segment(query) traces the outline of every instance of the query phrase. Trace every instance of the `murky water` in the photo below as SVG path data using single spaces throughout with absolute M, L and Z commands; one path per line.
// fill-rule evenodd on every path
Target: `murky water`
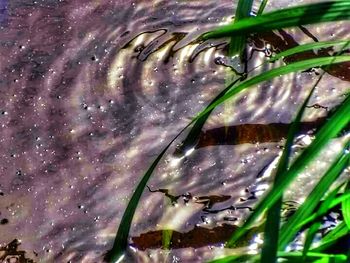
M 51 1 L 0 0 L 0 7 L 0 122 L 1 126 L 0 193 L 0 244 L 10 252 L 0 254 L 0 258 L 18 253 L 17 257 L 25 257 L 18 250 L 26 251 L 25 256 L 36 262 L 101 262 L 104 254 L 111 248 L 116 229 L 133 190 L 147 167 L 160 151 L 224 86 L 232 78 L 238 78 L 229 67 L 235 65 L 235 70 L 243 70 L 225 56 L 226 41 L 222 40 L 200 44 L 193 42 L 200 34 L 219 24 L 227 23 L 234 13 L 231 1 L 140 1 Z M 307 89 L 317 77 L 317 70 L 286 76 L 252 89 L 214 112 L 206 125 L 196 150 L 189 156 L 179 161 L 173 154 L 176 147 L 172 148 L 149 183 L 134 219 L 131 231 L 130 261 L 159 262 L 199 262 L 223 253 L 223 249 L 211 247 L 212 243 L 220 244 L 249 210 L 272 180 L 269 174 L 279 152 L 289 123 L 298 104 L 305 96 Z M 305 133 L 323 121 L 328 109 L 340 101 L 347 88 L 348 76 L 345 65 L 343 71 L 333 69 L 321 82 L 305 119 Z M 260 64 L 269 47 L 282 50 L 312 39 L 298 29 L 263 36 L 250 40 L 248 71 Z M 307 27 L 319 39 L 345 38 L 348 33 L 343 23 L 327 31 L 324 27 Z M 170 229 L 176 232 L 180 241 L 170 251 L 160 250 L 159 230 Z M 304 177 L 313 177 L 324 167 L 310 167 Z M 304 182 L 294 195 L 302 197 L 309 187 Z M 335 152 L 331 149 L 324 154 L 323 163 L 328 164 Z M 284 1 L 271 1 L 270 9 L 286 6 Z M 235 136 L 222 137 L 224 123 Z M 141 235 L 148 236 L 153 242 L 142 243 Z M 308 136 L 298 144 L 308 143 Z M 260 69 L 249 74 L 257 74 Z

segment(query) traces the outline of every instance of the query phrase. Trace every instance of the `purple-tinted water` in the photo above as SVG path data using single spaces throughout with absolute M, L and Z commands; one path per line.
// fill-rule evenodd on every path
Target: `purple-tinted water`
M 235 76 L 223 65 L 216 63 L 223 55 L 224 40 L 200 46 L 192 41 L 203 32 L 219 24 L 226 23 L 233 13 L 231 1 L 180 1 L 59 1 L 55 0 L 35 1 L 0 1 L 0 141 L 0 221 L 0 244 L 4 246 L 16 238 L 21 241 L 20 250 L 26 251 L 26 256 L 37 262 L 101 262 L 104 254 L 111 248 L 118 224 L 133 190 L 150 163 L 173 136 L 223 88 L 228 79 Z M 257 182 L 257 175 L 279 154 L 279 142 L 205 147 L 195 151 L 185 160 L 178 161 L 170 152 L 149 183 L 150 189 L 168 189 L 172 195 L 190 194 L 195 197 L 225 195 L 231 197 L 213 206 L 218 210 L 234 205 L 252 206 L 254 200 L 240 201 L 250 196 L 246 190 L 264 190 L 272 179 L 262 176 Z M 258 87 L 222 107 L 209 119 L 206 129 L 220 126 L 250 123 L 290 122 L 297 105 L 306 94 L 300 88 L 311 85 L 316 76 L 312 73 L 302 73 L 284 77 Z M 187 204 L 181 200 L 174 206 L 159 192 L 151 192 L 146 190 L 134 219 L 131 234 L 137 236 L 148 231 L 169 228 L 180 231 L 190 231 L 195 225 L 209 228 L 241 218 L 250 210 L 226 210 L 221 213 L 209 214 L 203 211 L 203 204 L 191 199 Z M 170 251 L 152 250 L 144 252 L 131 250 L 129 260 L 156 262 L 200 262 L 222 252 L 214 252 L 207 246 L 200 248 L 187 248 Z M 321 83 L 315 102 L 329 107 L 340 101 L 340 94 L 346 92 L 347 82 L 328 74 Z M 339 26 L 329 32 L 314 26 L 310 30 L 318 37 L 327 39 L 347 36 L 346 27 Z M 310 109 L 307 119 L 312 120 L 327 113 L 322 109 Z M 261 63 L 262 53 L 255 52 L 249 64 L 250 69 Z M 299 42 L 311 40 L 299 32 L 293 32 Z M 271 9 L 283 6 L 281 1 L 271 1 Z

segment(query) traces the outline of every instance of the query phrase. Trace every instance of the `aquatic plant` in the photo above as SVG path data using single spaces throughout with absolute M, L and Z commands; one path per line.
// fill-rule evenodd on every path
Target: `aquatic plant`
M 225 247 L 232 247 L 256 224 L 257 220 L 267 212 L 264 218 L 264 242 L 260 253 L 251 255 L 246 253 L 232 255 L 211 261 L 216 262 L 248 261 L 276 262 L 278 258 L 282 258 L 288 262 L 334 262 L 350 262 L 349 248 L 339 253 L 332 253 L 329 247 L 349 234 L 350 226 L 350 185 L 346 183 L 334 188 L 335 181 L 350 164 L 350 156 L 349 151 L 350 139 L 348 135 L 344 135 L 344 145 L 330 167 L 323 175 L 311 192 L 297 210 L 285 223 L 281 224 L 281 205 L 284 192 L 305 168 L 309 164 L 316 158 L 332 139 L 349 127 L 350 119 L 350 95 L 346 95 L 342 103 L 333 109 L 326 123 L 318 129 L 312 142 L 291 162 L 291 149 L 305 109 L 317 85 L 325 73 L 322 73 L 311 89 L 309 94 L 300 107 L 289 129 L 288 135 L 277 167 L 273 186 L 255 207 L 253 212 L 244 221 L 243 225 L 235 231 L 227 242 Z M 106 256 L 107 261 L 114 262 L 122 258 L 128 244 L 128 236 L 132 220 L 142 194 L 150 177 L 164 155 L 175 140 L 185 131 L 189 130 L 186 138 L 178 148 L 178 153 L 182 154 L 195 146 L 203 126 L 214 109 L 226 101 L 233 98 L 241 92 L 258 84 L 286 74 L 302 71 L 318 67 L 322 68 L 325 72 L 329 72 L 332 67 L 337 67 L 339 63 L 350 62 L 350 56 L 343 54 L 349 44 L 349 40 L 338 40 L 304 44 L 278 53 L 264 63 L 268 63 L 288 58 L 310 50 L 341 46 L 341 50 L 333 55 L 328 54 L 311 58 L 303 58 L 261 73 L 252 77 L 241 78 L 229 84 L 200 112 L 189 123 L 160 153 L 143 176 L 130 200 L 120 223 L 113 247 Z M 230 38 L 229 56 L 239 55 L 242 59 L 247 36 L 258 33 L 291 27 L 350 19 L 350 2 L 346 0 L 324 2 L 288 8 L 266 13 L 262 13 L 268 1 L 263 0 L 256 15 L 251 15 L 252 1 L 239 0 L 237 5 L 236 18 L 231 24 L 223 26 L 202 35 L 198 40 L 205 41 L 215 38 Z M 344 221 L 322 238 L 316 247 L 312 246 L 314 238 L 321 225 L 322 216 L 341 203 Z M 302 251 L 286 251 L 287 247 L 299 233 L 303 231 L 307 233 Z

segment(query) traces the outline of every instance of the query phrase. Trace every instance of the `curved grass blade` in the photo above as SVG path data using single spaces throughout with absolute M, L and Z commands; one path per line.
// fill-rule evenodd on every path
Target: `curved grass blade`
M 289 185 L 305 167 L 309 163 L 319 154 L 320 150 L 347 125 L 350 123 L 350 95 L 343 102 L 335 112 L 333 116 L 329 120 L 317 133 L 313 141 L 296 159 L 284 175 L 283 181 L 278 182 L 275 186 L 262 200 L 255 208 L 252 214 L 249 215 L 243 226 L 235 231 L 233 235 L 227 244 L 228 247 L 233 246 L 236 241 L 243 236 L 246 232 L 265 210 L 270 207 L 280 198 L 284 191 Z
M 184 155 L 186 151 L 194 147 L 198 139 L 200 133 L 205 123 L 213 110 L 218 104 L 210 109 L 206 108 L 204 113 L 200 114 L 201 116 L 197 117 L 192 121 L 196 121 L 194 125 L 191 129 L 189 133 L 181 144 L 177 149 L 175 153 L 177 155 Z M 250 81 L 249 85 L 254 85 L 260 82 L 269 80 L 280 75 L 287 74 L 299 70 L 305 70 L 311 67 L 314 67 L 327 65 L 327 63 L 332 64 L 331 58 L 326 62 L 321 60 L 319 64 L 315 61 L 307 65 L 297 64 L 290 64 L 290 67 L 282 67 L 278 69 L 274 69 L 270 71 L 269 75 L 265 74 L 265 78 L 255 79 L 254 81 Z M 222 99 L 224 95 L 240 81 L 243 80 L 243 76 L 231 83 L 218 95 L 212 100 L 208 106 L 209 108 L 220 99 Z M 289 52 L 290 55 L 297 53 L 298 50 L 294 50 L 296 51 Z M 239 92 L 241 91 L 233 92 L 232 96 Z M 243 87 L 238 88 L 244 90 L 247 86 Z M 301 49 L 303 49 L 301 45 Z M 285 51 L 288 52 L 288 50 Z M 266 62 L 261 65 L 266 63 Z
M 347 227 L 345 222 L 342 222 L 338 225 L 321 240 L 321 242 L 318 247 L 317 247 L 311 250 L 314 252 L 319 252 L 323 251 L 335 243 L 341 238 L 349 234 L 350 231 L 349 230 Z
M 326 260 L 321 262 L 333 263 L 336 262 L 346 262 L 348 256 L 341 254 L 330 254 L 318 252 L 308 252 L 305 257 L 309 262 L 320 262 L 319 260 Z M 210 263 L 222 263 L 243 262 L 254 262 L 259 261 L 265 263 L 265 261 L 260 260 L 260 255 L 242 255 L 238 256 L 228 256 L 207 262 Z M 279 251 L 276 257 L 286 259 L 288 263 L 298 263 L 302 261 L 303 257 L 302 252 L 285 252 Z M 247 261 L 237 261 L 238 260 L 245 260 Z M 269 262 L 271 261 L 266 261 Z
M 314 252 L 310 252 L 305 255 L 305 259 L 307 259 L 309 263 L 310 262 L 314 262 L 317 260 L 324 259 L 328 260 L 324 262 L 346 262 L 347 258 L 346 255 L 340 254 L 330 254 Z M 279 252 L 277 257 L 281 258 L 290 259 L 286 262 L 301 262 L 304 256 L 301 252 Z M 294 261 L 289 261 L 292 260 Z
M 287 65 L 276 69 L 273 69 L 250 79 L 233 88 L 234 83 L 231 83 L 223 92 L 218 95 L 223 94 L 222 96 L 218 96 L 201 112 L 168 144 L 146 172 L 137 186 L 135 191 L 125 211 L 118 229 L 118 232 L 112 249 L 106 256 L 106 260 L 115 260 L 122 256 L 127 246 L 127 241 L 132 219 L 144 189 L 149 179 L 162 157 L 173 142 L 177 139 L 179 135 L 191 125 L 205 115 L 207 117 L 214 108 L 223 102 L 227 100 L 239 92 L 247 88 L 264 81 L 269 80 L 277 76 L 293 72 L 310 68 L 343 62 L 350 61 L 350 56 L 339 56 L 337 57 L 333 57 L 312 59 Z
M 141 197 L 144 190 L 148 181 L 159 162 L 168 149 L 171 145 L 178 137 L 181 133 L 189 127 L 191 123 L 190 123 L 178 133 L 162 151 L 153 162 L 146 172 L 137 186 L 130 200 L 124 213 L 117 232 L 112 249 L 107 253 L 104 259 L 108 262 L 117 262 L 121 258 L 122 258 L 126 250 L 128 243 L 128 237 L 131 225 L 132 220 Z
M 350 40 L 336 40 L 334 41 L 326 41 L 309 43 L 297 46 L 286 50 L 282 52 L 278 53 L 269 59 L 268 62 L 274 62 L 282 58 L 297 54 L 302 52 L 309 51 L 315 49 L 319 49 L 331 47 L 343 44 L 346 44 L 350 42 Z
M 340 0 L 338 1 L 331 1 L 288 8 L 267 13 L 247 19 L 243 19 L 235 23 L 223 26 L 209 32 L 203 34 L 200 38 L 201 40 L 205 40 L 213 38 L 230 37 L 233 35 L 243 35 L 251 33 L 268 31 L 295 26 L 335 21 L 346 20 L 350 19 L 350 1 L 346 0 Z
M 315 236 L 317 232 L 321 226 L 322 225 L 321 221 L 318 221 L 311 225 L 307 232 L 306 238 L 305 240 L 302 254 L 303 254 L 302 262 L 306 262 L 307 256 L 306 258 L 307 253 L 308 253 L 313 241 Z
M 193 148 L 196 144 L 203 127 L 214 108 L 210 110 L 205 114 L 197 119 L 192 121 L 189 125 L 191 125 L 195 120 L 195 122 L 193 126 L 186 137 L 183 141 L 180 146 L 178 146 L 175 152 L 175 155 L 179 156 L 184 155 L 189 150 Z M 211 106 L 211 104 L 218 100 L 225 95 L 226 92 L 232 88 L 235 84 L 241 80 L 242 80 L 242 77 L 235 80 L 226 87 L 212 100 L 208 106 Z
M 342 215 L 343 213 L 344 220 L 349 230 L 350 230 L 350 199 L 347 199 L 343 201 L 341 206 L 342 210 Z M 346 187 L 346 190 L 349 190 L 350 188 L 350 183 L 348 183 Z M 350 166 L 350 163 L 349 164 Z
M 334 199 L 329 199 L 330 203 L 327 207 L 322 205 L 321 205 L 319 210 L 315 213 L 305 219 L 293 228 L 297 229 L 301 229 L 306 225 L 311 223 L 325 215 L 329 211 L 340 204 L 345 200 L 350 198 L 350 191 L 347 192 L 342 194 L 341 196 Z M 328 197 L 325 200 L 326 202 L 329 197 Z
M 314 238 L 322 224 L 322 220 L 318 220 L 320 221 L 317 221 L 312 224 L 307 232 L 306 238 L 304 243 L 303 254 L 304 256 L 308 253 L 314 239 Z M 343 185 L 344 184 L 341 184 L 332 191 L 331 192 L 324 201 L 321 205 L 320 210 L 319 208 L 320 212 L 321 212 L 329 210 L 329 206 L 334 198 L 335 198 L 340 189 Z M 305 263 L 306 258 L 302 259 Z
M 266 222 L 265 225 L 264 241 L 261 254 L 261 262 L 276 262 L 276 258 L 277 252 L 279 235 L 280 221 L 282 202 L 282 195 L 272 207 L 268 209 Z M 287 138 L 282 155 L 279 161 L 276 172 L 275 181 L 274 185 L 279 181 L 283 179 L 283 175 L 287 170 L 292 147 L 295 136 L 300 126 L 301 119 L 313 93 L 316 87 L 321 80 L 324 74 L 322 74 L 315 83 L 309 93 L 308 97 L 306 98 L 298 111 L 296 116 L 288 132 Z
M 260 74 L 245 81 L 236 86 L 232 86 L 223 96 L 218 96 L 202 111 L 191 121 L 193 122 L 197 120 L 225 101 L 229 99 L 240 92 L 252 86 L 260 83 L 266 81 L 270 80 L 275 77 L 302 70 L 334 64 L 350 61 L 350 56 L 336 56 L 334 57 L 325 57 L 310 59 L 293 63 L 277 68 L 268 71 Z
M 322 198 L 327 191 L 340 175 L 347 166 L 350 158 L 350 154 L 346 153 L 345 149 L 349 148 L 350 140 L 345 147 L 337 157 L 325 174 L 322 177 L 307 198 L 290 219 L 282 226 L 281 231 L 281 235 L 279 245 L 279 247 L 282 251 L 296 234 L 298 230 L 294 228 L 296 224 L 297 225 L 306 217 L 313 213 L 314 209 L 315 209 Z

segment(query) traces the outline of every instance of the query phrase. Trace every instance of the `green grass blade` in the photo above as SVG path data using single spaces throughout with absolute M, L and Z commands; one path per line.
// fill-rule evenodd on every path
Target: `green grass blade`
M 342 203 L 341 207 L 342 209 L 342 213 L 344 218 L 344 222 L 345 222 L 349 230 L 350 230 L 350 199 L 345 199 Z M 346 190 L 349 190 L 350 188 L 350 183 L 348 183 L 346 187 Z M 349 166 L 349 163 L 348 164 Z
M 231 36 L 231 38 L 229 46 L 229 55 L 232 56 L 239 54 L 242 60 L 242 58 L 246 43 L 246 35 L 240 35 L 236 36 Z M 235 15 L 235 17 L 234 24 L 243 18 L 245 18 L 250 17 L 251 9 L 252 11 L 253 0 L 239 0 L 238 3 Z
M 280 217 L 282 202 L 282 195 L 271 208 L 269 208 L 265 225 L 264 241 L 261 254 L 261 258 L 262 262 L 276 262 L 278 243 L 280 223 Z M 279 181 L 283 179 L 283 175 L 287 170 L 292 147 L 295 136 L 299 128 L 302 117 L 312 95 L 316 87 L 319 83 L 323 76 L 323 73 L 315 83 L 312 88 L 307 98 L 306 98 L 298 111 L 296 116 L 288 132 L 287 138 L 282 155 L 279 161 L 276 172 L 275 181 L 274 185 Z
M 311 251 L 313 252 L 309 252 L 305 255 L 305 259 L 309 262 L 326 262 L 330 263 L 341 262 L 346 262 L 348 256 L 341 254 L 330 254 L 317 252 Z M 260 260 L 260 255 L 241 255 L 237 256 L 228 256 L 224 257 L 214 260 L 207 262 L 210 263 L 224 263 L 245 262 L 254 262 L 259 261 L 265 263 L 265 261 Z M 303 256 L 302 252 L 285 252 L 279 251 L 277 254 L 278 258 L 288 259 L 286 262 L 291 263 L 297 263 L 302 262 Z M 319 260 L 326 260 L 324 261 L 317 261 Z M 266 261 L 268 262 L 270 263 L 270 261 Z
M 304 256 L 308 253 L 314 239 L 315 235 L 316 235 L 318 230 L 321 226 L 322 224 L 322 220 L 320 220 L 313 223 L 307 232 L 306 240 L 305 241 L 303 250 L 303 254 Z M 324 213 L 329 210 L 329 207 L 333 199 L 335 198 L 343 184 L 331 191 L 331 192 L 322 203 L 318 212 L 320 213 Z M 304 261 L 307 259 L 305 258 L 302 260 Z
M 293 63 L 277 68 L 268 71 L 260 74 L 245 81 L 229 89 L 224 89 L 228 91 L 223 96 L 219 97 L 218 96 L 202 111 L 191 121 L 193 122 L 197 120 L 225 101 L 231 98 L 235 95 L 244 90 L 259 83 L 270 80 L 276 77 L 302 70 L 305 70 L 310 68 L 324 66 L 343 62 L 350 61 L 350 56 L 336 56 L 334 57 L 325 57 L 310 59 Z
M 346 262 L 347 257 L 345 256 L 347 255 L 339 254 L 330 254 L 314 252 L 310 252 L 305 255 L 306 260 L 311 260 L 312 263 L 316 260 L 322 259 L 326 259 L 329 260 L 325 262 Z M 293 262 L 301 262 L 304 256 L 301 252 L 279 252 L 277 257 L 294 260 Z M 286 261 L 289 262 L 291 261 Z
M 297 229 L 295 229 L 295 225 L 297 225 L 306 217 L 313 213 L 314 210 L 324 195 L 331 186 L 340 175 L 343 170 L 347 167 L 349 160 L 349 155 L 345 151 L 341 151 L 341 152 L 331 166 L 319 181 L 307 198 L 294 214 L 281 229 L 281 235 L 279 247 L 282 251 L 295 235 L 297 233 Z M 349 145 L 346 145 L 346 150 Z
M 195 147 L 196 144 L 203 127 L 214 108 L 212 108 L 212 109 L 208 111 L 196 120 L 193 126 L 186 137 L 183 141 L 180 146 L 177 147 L 176 152 L 177 155 L 183 155 L 187 152 L 186 151 L 194 147 Z M 210 107 L 211 105 L 225 95 L 225 93 L 229 90 L 238 82 L 243 78 L 238 78 L 227 86 L 227 87 L 216 96 L 208 106 Z M 195 121 L 193 120 L 189 125 L 193 123 Z
M 277 54 L 270 58 L 268 62 L 274 62 L 282 58 L 297 54 L 302 52 L 309 51 L 314 49 L 318 49 L 327 48 L 340 45 L 342 44 L 346 44 L 350 42 L 350 40 L 336 40 L 334 41 L 330 41 L 314 42 L 301 45 L 291 48 Z
M 346 20 L 350 19 L 350 1 L 346 0 L 339 0 L 337 1 L 331 1 L 288 8 L 267 13 L 258 16 L 240 20 L 236 23 L 231 24 L 220 27 L 217 29 L 204 34 L 200 38 L 203 40 L 214 38 L 229 37 L 233 35 L 243 35 L 255 32 L 261 32 L 284 28 L 302 25 L 313 24 L 323 22 Z
M 105 259 L 108 262 L 115 262 L 122 258 L 127 248 L 128 242 L 128 237 L 131 225 L 132 220 L 141 197 L 144 190 L 148 181 L 159 162 L 168 149 L 171 145 L 178 137 L 184 130 L 188 128 L 190 124 L 189 124 L 179 132 L 162 151 L 153 162 L 141 179 L 134 192 L 130 200 L 124 213 L 117 232 L 112 249 L 106 254 Z
M 334 205 L 335 201 L 337 201 L 337 194 L 339 193 L 341 189 L 344 185 L 344 183 L 336 187 L 328 194 L 324 200 L 320 205 L 318 211 L 317 210 L 316 214 L 324 214 L 332 208 L 333 208 L 332 205 Z M 338 199 L 339 199 L 344 196 L 345 196 L 345 193 L 343 193 Z M 346 199 L 342 199 L 340 200 L 344 200 Z M 350 193 L 349 191 L 348 195 Z M 339 200 L 338 202 L 340 202 Z
M 170 246 L 173 233 L 173 230 L 163 230 L 162 233 L 162 243 L 163 249 L 168 250 L 170 249 Z
M 302 255 L 303 253 L 303 257 L 302 261 L 305 262 L 306 262 L 307 256 L 306 258 L 307 253 L 308 253 L 313 241 L 316 234 L 318 230 L 321 226 L 322 225 L 320 221 L 317 222 L 311 225 L 312 226 L 308 229 L 306 237 L 304 244 L 303 250 Z
M 190 124 L 195 123 L 188 135 L 185 139 L 181 145 L 177 150 L 179 154 L 183 154 L 189 149 L 195 146 L 198 139 L 200 133 L 204 125 L 214 108 L 243 90 L 249 87 L 261 83 L 259 82 L 268 81 L 272 79 L 272 78 L 291 73 L 296 71 L 305 70 L 314 67 L 324 66 L 336 63 L 350 61 L 350 56 L 339 56 L 334 58 L 330 57 L 325 57 L 313 59 L 297 62 L 268 71 L 250 79 L 243 82 L 239 85 L 235 86 L 242 78 L 237 79 L 226 87 L 224 89 L 220 94 L 215 97 L 207 107 L 194 118 Z
M 339 224 L 324 237 L 321 241 L 321 243 L 315 248 L 311 250 L 314 252 L 320 252 L 326 249 L 333 244 L 338 240 L 343 237 L 349 234 L 349 230 L 347 227 L 345 222 L 342 222 Z
M 276 202 L 268 211 L 265 225 L 264 234 L 264 242 L 262 247 L 261 256 L 261 262 L 269 262 L 273 263 L 277 261 L 277 255 L 278 243 L 279 233 L 280 221 L 281 215 L 280 215 L 282 203 L 282 198 L 279 198 Z
M 350 191 L 349 191 L 345 193 L 344 193 L 339 197 L 335 198 L 334 200 L 330 199 L 330 204 L 326 206 L 321 205 L 319 210 L 315 213 L 305 219 L 297 225 L 295 227 L 297 230 L 302 228 L 306 225 L 320 218 L 330 211 L 332 209 L 343 202 L 345 200 L 349 198 L 350 198 Z M 327 201 L 327 200 L 328 199 L 324 200 Z
M 350 101 L 350 97 L 347 97 L 329 120 L 317 133 L 313 141 L 296 159 L 289 169 L 284 175 L 283 181 L 276 184 L 272 191 L 269 192 L 256 207 L 252 213 L 248 217 L 244 225 L 235 232 L 226 246 L 233 246 L 235 242 L 245 234 L 248 228 L 250 228 L 255 221 L 259 218 L 266 209 L 270 207 L 280 198 L 284 191 L 289 185 L 305 167 L 308 164 L 315 158 L 325 145 L 343 129 L 350 121 Z
M 231 255 L 216 259 L 206 262 L 209 263 L 226 263 L 239 262 L 243 262 L 240 260 L 244 259 L 248 259 L 247 260 L 253 257 L 253 255 L 249 255 L 243 254 L 245 255 Z M 239 260 L 241 261 L 238 261 Z
M 257 13 L 257 15 L 261 15 L 263 12 L 267 4 L 268 0 L 263 0 L 262 3 L 261 3 Z

